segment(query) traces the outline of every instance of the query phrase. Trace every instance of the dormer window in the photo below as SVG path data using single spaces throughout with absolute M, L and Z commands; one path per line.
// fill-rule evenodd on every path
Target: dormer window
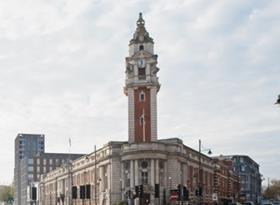
M 144 50 L 144 46 L 142 45 L 140 45 L 139 48 L 140 52 L 142 50 Z

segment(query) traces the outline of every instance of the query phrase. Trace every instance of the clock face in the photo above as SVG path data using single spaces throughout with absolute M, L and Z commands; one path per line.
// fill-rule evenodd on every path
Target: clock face
M 140 68 L 144 68 L 145 66 L 145 60 L 143 59 L 139 59 L 138 62 L 138 67 Z

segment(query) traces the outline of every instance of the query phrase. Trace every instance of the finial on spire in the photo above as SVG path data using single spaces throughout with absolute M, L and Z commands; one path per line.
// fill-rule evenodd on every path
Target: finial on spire
M 139 15 L 139 19 L 137 21 L 137 25 L 144 25 L 145 23 L 145 22 L 142 16 L 142 12 L 140 12 Z
M 136 23 L 137 25 L 137 27 L 135 32 L 133 36 L 133 39 L 131 39 L 130 44 L 138 42 L 144 43 L 142 42 L 152 42 L 153 44 L 153 40 L 150 36 L 149 38 L 149 33 L 146 31 L 145 26 L 145 20 L 143 19 L 142 12 L 140 12 L 139 15 L 139 17 Z

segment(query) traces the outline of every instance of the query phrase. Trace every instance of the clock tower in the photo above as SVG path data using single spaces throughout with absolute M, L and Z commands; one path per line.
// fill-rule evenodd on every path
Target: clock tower
M 156 141 L 157 139 L 157 92 L 159 91 L 160 85 L 158 81 L 157 72 L 160 70 L 157 66 L 157 55 L 154 54 L 154 44 L 153 40 L 149 35 L 145 28 L 145 22 L 142 16 L 141 12 L 137 21 L 137 27 L 132 39 L 130 40 L 129 47 L 129 55 L 126 59 L 126 78 L 124 91 L 128 98 L 128 115 L 129 143 L 142 143 Z

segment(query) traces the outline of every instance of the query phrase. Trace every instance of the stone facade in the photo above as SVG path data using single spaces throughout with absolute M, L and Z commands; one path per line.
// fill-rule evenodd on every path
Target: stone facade
M 195 191 L 197 187 L 198 161 L 198 152 L 184 145 L 180 139 L 174 138 L 175 139 L 158 140 L 154 142 L 146 143 L 110 142 L 99 150 L 52 171 L 44 176 L 40 186 L 41 199 L 40 204 L 45 205 L 57 204 L 57 201 L 61 201 L 61 204 L 71 204 L 80 205 L 94 204 L 103 205 L 116 204 L 120 202 L 129 200 L 128 192 L 130 191 L 135 194 L 135 186 L 143 185 L 145 199 L 151 204 L 162 203 L 168 200 L 170 190 L 176 189 L 179 183 L 189 188 L 190 192 L 190 200 L 194 202 L 196 201 Z M 212 203 L 213 168 L 213 160 L 205 155 L 201 154 L 204 192 L 203 195 L 203 202 Z M 159 184 L 160 190 L 160 197 L 155 199 L 155 184 Z M 83 198 L 82 188 L 88 186 L 89 198 Z M 73 197 L 72 189 L 76 189 L 77 197 Z M 139 198 L 135 198 L 134 202 L 139 205 Z M 61 196 L 65 197 L 62 203 Z

